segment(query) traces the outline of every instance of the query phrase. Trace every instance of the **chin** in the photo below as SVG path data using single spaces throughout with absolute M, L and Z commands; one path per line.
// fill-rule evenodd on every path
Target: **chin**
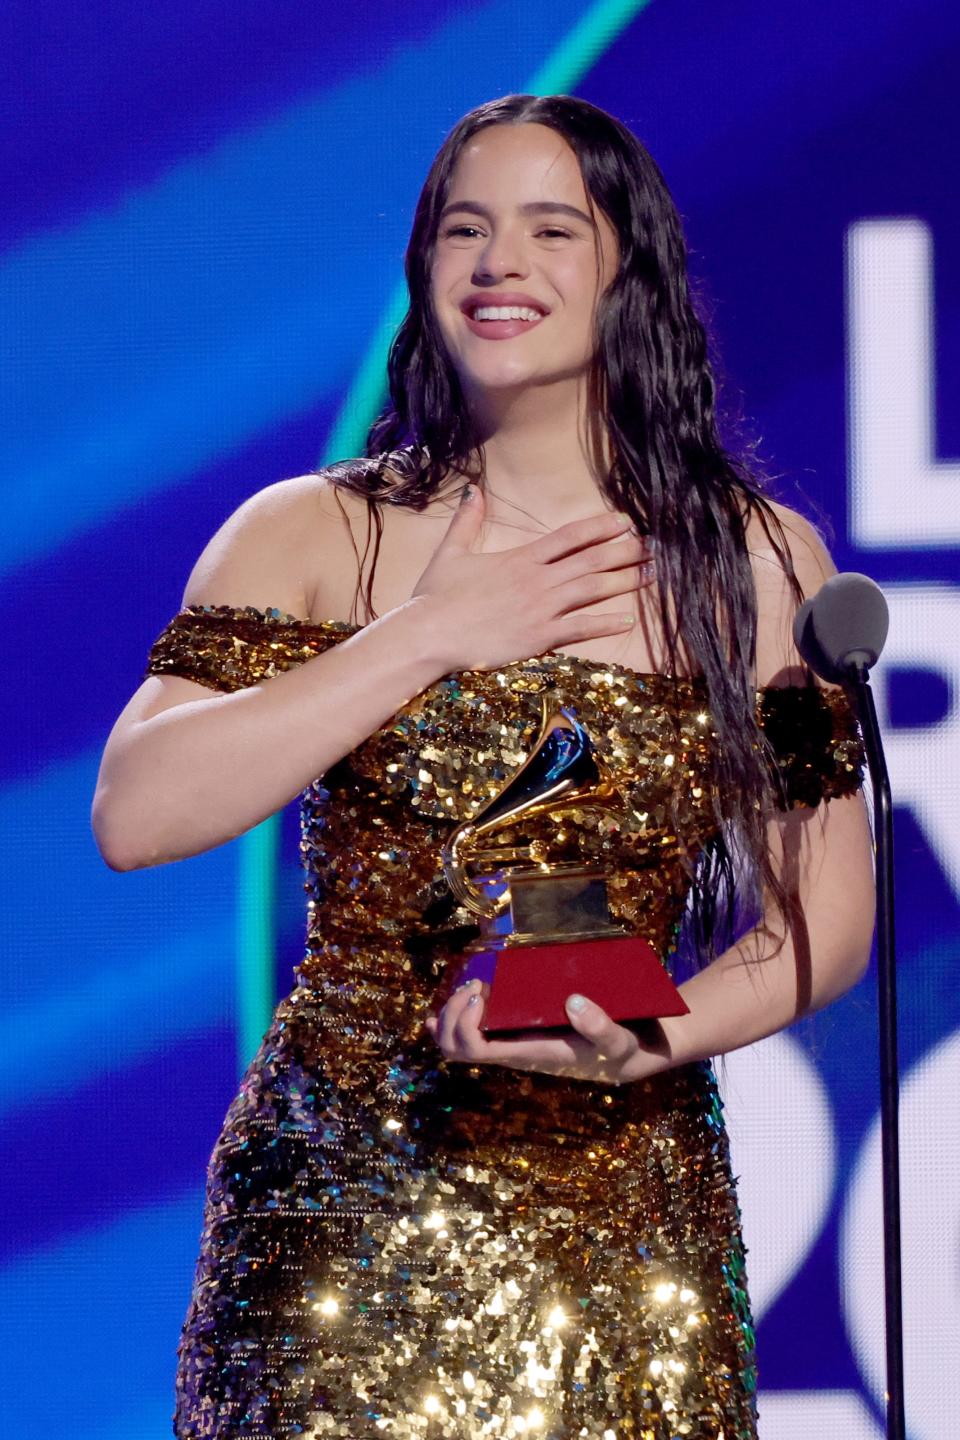
M 464 366 L 460 371 L 461 382 L 465 389 L 484 390 L 510 390 L 526 385 L 548 383 L 556 379 L 564 378 L 564 373 L 554 373 L 554 366 L 548 369 L 525 358 L 505 359 L 468 367 Z

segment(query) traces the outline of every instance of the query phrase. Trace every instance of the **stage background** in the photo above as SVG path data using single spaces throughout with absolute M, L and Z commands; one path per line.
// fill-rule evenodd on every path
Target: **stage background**
M 9 0 L 0 15 L 0 246 L 3 522 L 0 526 L 0 611 L 7 654 L 2 794 L 2 1088 L 4 1435 L 82 1440 L 156 1440 L 169 1433 L 174 1350 L 196 1252 L 204 1165 L 265 1006 L 257 978 L 272 953 L 285 984 L 302 938 L 302 902 L 291 819 L 257 837 L 155 872 L 113 875 L 96 856 L 87 821 L 100 749 L 205 540 L 244 496 L 356 447 L 396 311 L 402 252 L 419 184 L 444 133 L 468 107 L 510 90 L 573 91 L 611 110 L 636 130 L 662 166 L 682 212 L 722 363 L 727 405 L 759 440 L 781 496 L 822 519 L 840 568 L 862 569 L 889 588 L 894 629 L 877 682 L 897 804 L 908 1406 L 912 1440 L 954 1440 L 959 1327 L 958 1196 L 960 764 L 960 465 L 960 215 L 956 110 L 960 14 L 947 0 L 710 5 L 700 0 L 322 4 L 202 0 L 143 8 L 133 1 Z M 731 1058 L 725 1080 L 759 1322 L 763 1440 L 876 1440 L 882 1429 L 882 1339 L 874 973 L 845 1000 L 793 1033 Z

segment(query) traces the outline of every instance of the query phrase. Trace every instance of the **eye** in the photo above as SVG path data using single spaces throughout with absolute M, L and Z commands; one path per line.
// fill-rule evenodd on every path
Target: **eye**
M 458 225 L 447 227 L 442 233 L 442 238 L 462 237 L 473 238 L 482 233 L 479 226 L 462 223 Z M 535 233 L 539 237 L 545 237 L 549 239 L 560 238 L 571 238 L 571 232 L 561 227 L 551 226 L 543 226 Z

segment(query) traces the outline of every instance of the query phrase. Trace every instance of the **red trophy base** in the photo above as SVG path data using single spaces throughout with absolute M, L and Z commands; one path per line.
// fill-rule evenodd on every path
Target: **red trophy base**
M 578 992 L 597 1004 L 616 1022 L 685 1014 L 689 1009 L 649 943 L 640 937 L 630 935 L 525 946 L 490 946 L 472 953 L 463 975 L 488 975 L 494 965 L 490 994 L 486 1002 L 480 1028 L 489 1037 L 534 1028 L 571 1028 L 565 1005 L 568 995 Z

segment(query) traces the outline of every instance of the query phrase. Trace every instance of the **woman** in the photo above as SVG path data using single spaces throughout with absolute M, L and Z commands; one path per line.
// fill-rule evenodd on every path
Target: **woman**
M 425 181 L 406 258 L 411 306 L 390 353 L 391 402 L 370 433 L 367 458 L 266 488 L 241 507 L 209 545 L 107 746 L 93 813 L 98 842 L 109 864 L 123 870 L 195 854 L 246 831 L 302 791 L 303 855 L 310 895 L 306 957 L 230 1110 L 211 1162 L 201 1257 L 180 1351 L 176 1432 L 181 1437 L 373 1436 L 754 1437 L 754 1349 L 735 1190 L 710 1058 L 770 1034 L 841 994 L 864 972 L 873 927 L 872 874 L 857 732 L 842 694 L 816 686 L 791 646 L 792 614 L 833 570 L 818 536 L 799 516 L 769 501 L 718 444 L 703 330 L 690 303 L 680 222 L 658 170 L 634 137 L 604 112 L 571 97 L 509 96 L 470 113 L 447 137 Z M 579 716 L 623 803 L 615 824 L 578 810 L 517 826 L 517 842 L 539 841 L 556 858 L 600 858 L 611 877 L 610 909 L 674 968 L 680 917 L 689 908 L 702 967 L 680 987 L 690 1013 L 647 1026 L 616 1023 L 586 996 L 568 999 L 569 1030 L 487 1039 L 480 1028 L 489 987 L 459 981 L 474 917 L 451 897 L 439 858 L 445 838 L 498 791 L 536 741 L 543 694 Z M 720 921 L 736 855 L 756 875 L 757 923 L 736 941 Z M 365 520 L 378 528 L 363 625 L 352 618 L 367 564 L 355 542 Z

